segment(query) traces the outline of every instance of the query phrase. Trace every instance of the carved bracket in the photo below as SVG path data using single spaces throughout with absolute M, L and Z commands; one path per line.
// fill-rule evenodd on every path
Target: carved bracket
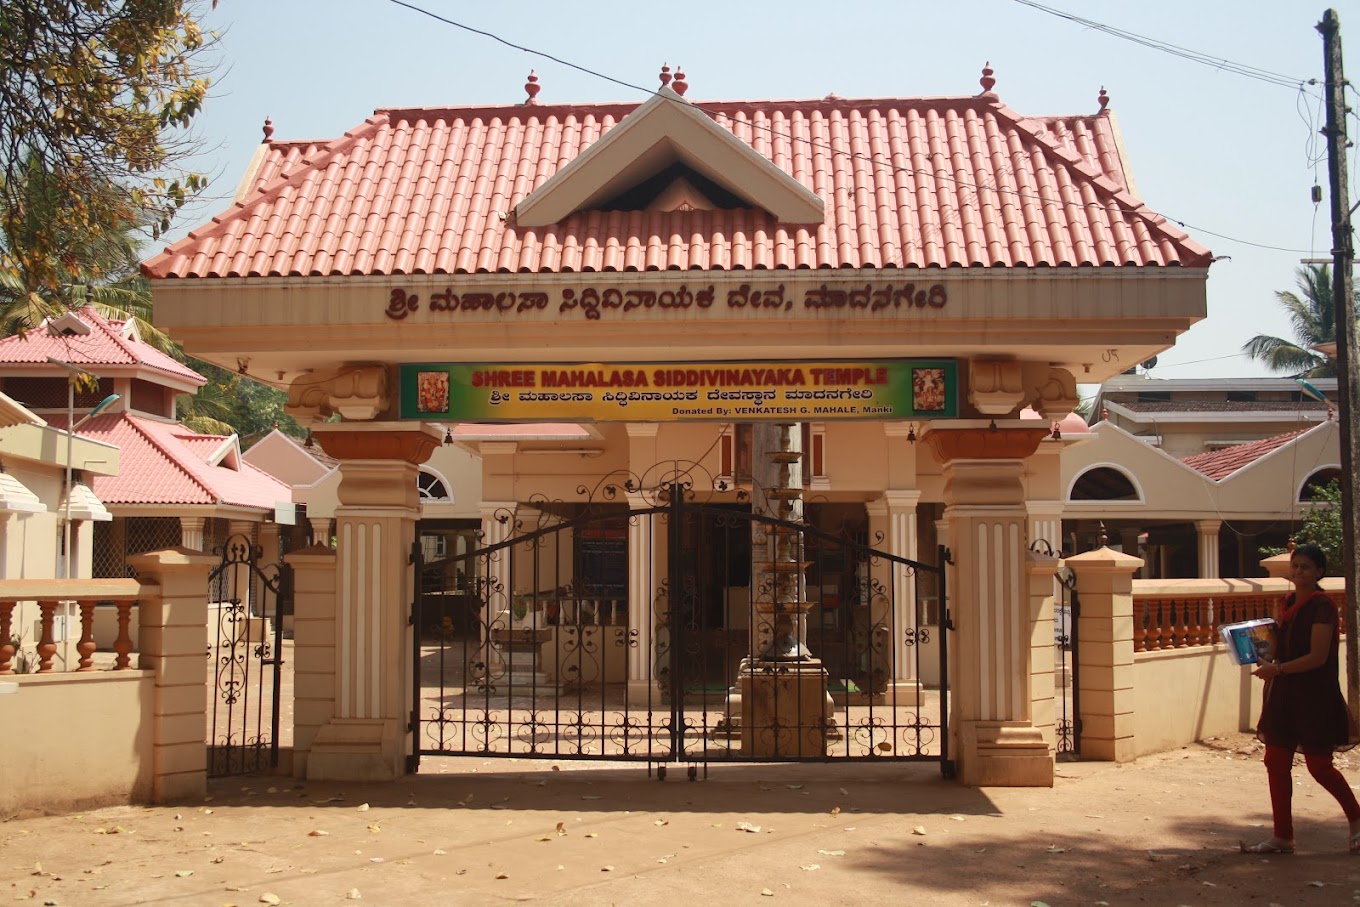
M 969 364 L 969 401 L 983 415 L 1006 415 L 1018 408 L 1025 400 L 1024 363 L 1017 361 L 987 360 L 972 360 Z
M 337 413 L 351 421 L 369 421 L 377 418 L 390 408 L 388 369 L 381 365 L 356 365 L 308 372 L 295 379 L 289 387 L 285 411 L 304 424 L 311 421 L 328 418 Z
M 1033 387 L 1034 398 L 1030 403 L 1036 411 L 1046 418 L 1055 421 L 1063 419 L 1075 409 L 1079 401 L 1075 378 L 1068 370 L 1059 368 L 1049 368 L 1045 377 Z

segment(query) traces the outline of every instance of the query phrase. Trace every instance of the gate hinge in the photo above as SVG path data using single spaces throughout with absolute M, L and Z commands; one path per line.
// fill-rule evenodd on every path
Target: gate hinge
M 942 624 L 943 629 L 952 631 L 956 629 L 950 612 L 946 609 L 943 619 Z
M 407 625 L 410 626 L 415 626 L 415 611 L 413 606 L 412 611 L 408 612 Z

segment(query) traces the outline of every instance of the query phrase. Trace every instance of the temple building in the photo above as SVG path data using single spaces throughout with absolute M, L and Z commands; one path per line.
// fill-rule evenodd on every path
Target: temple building
M 642 103 L 546 103 L 532 74 L 523 100 L 502 106 L 383 109 L 332 140 L 278 140 L 271 123 L 230 207 L 146 263 L 158 322 L 193 355 L 288 390 L 290 408 L 339 467 L 333 550 L 314 548 L 297 556 L 295 772 L 313 778 L 396 777 L 433 752 L 618 758 L 697 763 L 730 759 L 932 758 L 970 784 L 1052 784 L 1052 721 L 1040 705 L 1051 583 L 1062 541 L 1061 421 L 1077 406 L 1077 383 L 1100 383 L 1165 350 L 1205 313 L 1209 252 L 1139 199 L 1107 93 L 1092 93 L 1092 113 L 1039 117 L 1007 108 L 987 67 L 978 94 L 925 98 L 694 101 L 684 73 L 663 68 L 657 91 Z M 480 474 L 480 500 L 452 502 L 443 527 L 421 528 L 422 464 L 447 449 Z

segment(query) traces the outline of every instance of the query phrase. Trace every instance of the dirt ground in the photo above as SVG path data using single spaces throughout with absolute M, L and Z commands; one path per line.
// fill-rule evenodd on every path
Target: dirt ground
M 640 765 L 426 758 L 420 775 L 391 784 L 296 783 L 290 778 L 261 776 L 213 781 L 206 801 L 148 808 L 120 806 L 67 815 L 19 817 L 0 824 L 0 900 L 59 905 L 202 904 L 496 904 L 515 901 L 562 905 L 732 904 L 1119 905 L 1328 905 L 1360 903 L 1360 857 L 1348 856 L 1340 808 L 1297 766 L 1295 809 L 1299 852 L 1291 856 L 1244 856 L 1236 841 L 1269 838 L 1269 809 L 1259 744 L 1240 735 L 1138 760 L 1135 764 L 1060 762 L 1054 789 L 972 789 L 941 780 L 937 767 L 921 764 L 717 767 L 696 783 L 674 768 L 661 783 Z M 1340 760 L 1347 776 L 1360 785 L 1360 758 Z

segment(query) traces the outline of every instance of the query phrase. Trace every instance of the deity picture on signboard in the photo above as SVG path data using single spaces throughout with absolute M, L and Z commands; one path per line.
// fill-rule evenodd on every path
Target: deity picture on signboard
M 946 392 L 945 369 L 937 367 L 912 368 L 913 408 L 915 412 L 932 412 L 943 411 L 946 406 Z
M 445 413 L 449 406 L 449 374 L 444 371 L 420 371 L 417 377 L 418 398 L 417 408 L 420 413 Z

